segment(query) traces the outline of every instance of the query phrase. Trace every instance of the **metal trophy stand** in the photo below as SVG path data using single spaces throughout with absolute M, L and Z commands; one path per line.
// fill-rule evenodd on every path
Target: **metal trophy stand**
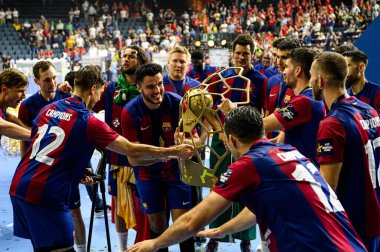
M 88 252 L 90 251 L 92 235 L 93 224 L 95 211 L 96 198 L 96 194 L 98 190 L 98 185 L 100 185 L 100 189 L 102 196 L 104 216 L 105 227 L 106 229 L 107 245 L 108 251 L 111 252 L 111 245 L 109 228 L 107 210 L 106 198 L 105 191 L 106 193 L 105 187 L 107 156 L 107 152 L 100 149 L 96 149 L 101 153 L 101 158 L 99 161 L 96 172 L 97 173 L 92 176 L 90 176 L 94 181 L 98 181 L 98 183 L 93 185 L 93 189 L 92 202 L 90 222 L 88 238 L 87 249 Z

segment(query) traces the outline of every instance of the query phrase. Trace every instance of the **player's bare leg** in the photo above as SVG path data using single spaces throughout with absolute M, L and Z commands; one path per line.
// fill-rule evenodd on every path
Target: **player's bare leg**
M 72 209 L 71 210 L 71 214 L 74 226 L 74 238 L 76 249 L 76 251 L 81 252 L 85 252 L 86 250 L 86 230 L 84 222 L 81 214 L 81 210 L 79 206 L 78 208 Z

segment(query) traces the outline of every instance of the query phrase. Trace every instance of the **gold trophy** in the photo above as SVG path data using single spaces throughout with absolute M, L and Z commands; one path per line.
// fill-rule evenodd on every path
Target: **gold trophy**
M 196 153 L 192 160 L 179 160 L 181 174 L 181 178 L 184 183 L 195 186 L 212 187 L 214 179 L 214 174 L 224 159 L 228 156 L 229 152 L 227 151 L 221 155 L 214 151 L 210 144 L 210 135 L 223 133 L 223 125 L 218 114 L 220 109 L 214 105 L 214 101 L 221 100 L 230 96 L 232 92 L 241 92 L 242 97 L 246 97 L 244 101 L 238 102 L 235 104 L 249 104 L 250 100 L 249 95 L 250 91 L 250 80 L 242 75 L 243 68 L 237 67 L 229 67 L 211 75 L 198 86 L 187 91 L 183 97 L 180 104 L 180 119 L 178 128 L 182 136 L 187 136 L 191 141 L 194 146 Z M 201 157 L 199 152 L 207 147 L 217 157 L 218 161 L 214 167 L 206 167 Z M 207 133 L 206 141 L 200 145 L 195 144 L 192 132 L 198 128 Z M 233 87 L 228 83 L 233 83 L 235 78 L 240 78 L 242 83 L 244 83 L 244 88 L 237 88 Z M 205 120 L 212 126 L 213 130 L 209 130 L 205 125 Z M 227 78 L 221 75 L 227 70 Z

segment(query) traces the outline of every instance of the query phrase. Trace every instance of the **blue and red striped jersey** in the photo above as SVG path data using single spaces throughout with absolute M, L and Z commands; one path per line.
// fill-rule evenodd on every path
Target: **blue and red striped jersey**
M 370 105 L 372 107 L 379 113 L 380 113 L 380 85 L 369 81 L 367 81 L 364 86 L 362 90 L 358 93 L 357 94 L 353 94 L 352 88 L 348 88 L 347 91 L 348 94 L 354 96 L 363 102 Z
M 273 76 L 278 74 L 278 69 L 276 67 L 272 66 L 270 66 L 266 68 L 263 67 L 262 63 L 261 63 L 254 65 L 254 69 L 258 71 L 267 77 L 268 79 Z
M 131 101 L 123 108 L 122 117 L 122 130 L 123 136 L 132 142 L 137 142 L 157 146 L 166 147 L 174 145 L 174 134 L 179 122 L 179 106 L 181 98 L 180 96 L 174 93 L 165 91 L 162 103 L 158 110 L 150 110 L 145 104 L 141 95 Z M 143 180 L 164 180 L 179 179 L 179 170 L 177 160 L 170 160 L 166 162 L 161 162 L 148 166 L 144 166 L 134 167 L 134 172 L 136 179 Z
M 265 101 L 264 105 L 266 110 L 268 111 L 268 115 L 271 114 L 287 104 L 290 100 L 290 99 L 294 94 L 293 89 L 287 86 L 286 82 L 283 81 L 283 74 L 278 74 L 268 79 L 268 82 L 266 86 Z
M 276 68 L 277 67 L 271 66 L 267 68 L 266 67 L 264 75 L 268 78 L 269 78 L 273 76 L 278 74 L 278 69 Z
M 71 193 L 77 188 L 80 180 L 84 175 L 85 170 L 91 158 L 96 146 L 104 148 L 114 141 L 119 135 L 111 129 L 103 122 L 95 118 L 86 107 L 84 103 L 74 98 L 67 98 L 53 103 L 45 107 L 36 118 L 33 122 L 32 130 L 31 143 L 25 155 L 19 164 L 17 168 L 11 184 L 10 195 L 33 204 L 38 204 L 57 209 L 68 209 L 70 197 Z
M 105 121 L 109 127 L 116 131 L 120 135 L 122 134 L 121 123 L 121 116 L 122 110 L 124 106 L 128 101 L 121 104 L 116 104 L 113 99 L 118 95 L 118 91 L 116 88 L 118 82 L 108 82 L 104 87 L 104 91 L 99 102 L 95 106 L 93 110 L 97 112 L 103 109 L 105 110 Z M 108 164 L 112 165 L 123 166 L 130 166 L 127 157 L 111 151 L 108 151 L 108 156 L 107 160 Z
M 278 110 L 282 107 L 285 107 L 289 102 L 291 98 L 294 94 L 293 89 L 287 86 L 287 85 L 283 80 L 283 74 L 278 74 L 269 78 L 265 89 L 265 96 L 264 107 L 267 112 L 267 116 Z M 274 131 L 266 134 L 268 138 L 273 138 L 277 137 L 280 131 Z
M 298 149 L 301 153 L 312 161 L 315 165 L 319 165 L 315 157 L 316 142 L 316 138 L 320 121 L 325 117 L 325 109 L 322 101 L 315 101 L 312 96 L 312 88 L 307 88 L 298 95 L 292 97 L 286 106 L 273 113 L 285 129 L 285 143 L 289 144 Z
M 209 91 L 211 93 L 223 93 L 225 98 L 229 99 L 233 102 L 243 102 L 247 100 L 246 93 L 240 90 L 234 90 L 229 88 L 246 89 L 248 82 L 242 78 L 231 78 L 236 75 L 235 69 L 228 69 L 221 72 L 221 76 L 226 80 L 222 81 L 220 79 L 217 85 L 210 86 Z M 242 75 L 247 78 L 251 81 L 249 91 L 249 105 L 258 109 L 259 111 L 263 107 L 265 90 L 263 89 L 266 85 L 267 79 L 264 75 L 253 69 L 253 66 L 249 71 Z M 214 106 L 220 104 L 219 96 L 215 96 Z M 223 115 L 220 115 L 223 122 Z M 225 85 L 224 82 L 225 81 L 229 86 Z
M 202 82 L 209 76 L 218 71 L 218 68 L 215 66 L 205 65 L 202 71 L 200 72 L 192 66 L 190 70 L 187 72 L 187 76 L 198 81 L 198 82 Z
M 177 94 L 181 96 L 182 97 L 184 96 L 185 92 L 194 87 L 198 86 L 200 83 L 200 82 L 187 76 L 181 81 L 178 82 L 171 79 L 170 78 L 168 74 L 164 74 L 163 78 L 163 82 L 165 90 L 166 91 L 172 92 Z M 177 83 L 181 84 L 177 86 L 176 83 Z
M 228 167 L 227 171 L 220 178 L 214 191 L 225 198 L 232 201 L 242 201 L 256 216 L 258 224 L 270 251 L 366 251 L 363 245 L 354 230 L 341 204 L 333 191 L 319 173 L 317 168 L 306 158 L 292 146 L 270 142 L 264 139 L 255 142 L 248 152 Z
M 319 128 L 317 139 L 318 146 L 316 151 L 318 160 L 320 164 L 336 163 L 342 163 L 342 166 L 336 191 L 339 199 L 346 211 L 353 225 L 361 237 L 371 238 L 380 236 L 380 183 L 379 179 L 380 149 L 380 121 L 378 113 L 371 107 L 354 97 L 348 97 L 335 101 L 325 119 L 321 121 Z
M 62 99 L 70 97 L 70 93 L 64 94 L 66 93 L 62 93 L 57 90 L 53 99 L 49 101 L 46 101 L 39 92 L 37 92 L 23 101 L 20 106 L 18 114 L 18 118 L 26 125 L 30 127 L 32 126 L 32 122 L 37 116 L 42 108 L 51 103 Z

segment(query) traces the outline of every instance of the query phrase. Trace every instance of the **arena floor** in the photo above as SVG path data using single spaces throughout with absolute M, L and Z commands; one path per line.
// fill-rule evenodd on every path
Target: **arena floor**
M 12 208 L 9 196 L 9 186 L 14 173 L 14 171 L 19 161 L 19 156 L 13 157 L 4 155 L 4 149 L 0 148 L 0 252 L 7 251 L 15 252 L 22 251 L 32 251 L 31 241 L 13 236 L 13 223 Z M 91 251 L 107 251 L 104 218 L 95 218 L 94 223 L 94 228 L 91 248 Z M 90 220 L 91 202 L 86 192 L 85 186 L 81 185 L 80 190 L 82 206 L 81 207 L 82 213 L 87 230 Z M 234 252 L 239 251 L 239 243 L 222 243 L 220 246 L 219 251 L 229 251 Z M 112 251 L 117 251 L 117 240 L 115 226 L 110 222 L 110 230 Z M 129 246 L 133 244 L 135 237 L 135 230 L 129 231 L 128 244 Z M 169 251 L 175 252 L 179 252 L 179 246 L 175 245 L 170 247 Z M 99 156 L 93 156 L 93 165 L 95 168 L 99 158 Z M 208 194 L 209 190 L 206 187 L 203 191 L 205 197 Z M 252 247 L 256 248 L 258 239 L 252 242 Z M 107 194 L 107 205 L 111 201 Z

